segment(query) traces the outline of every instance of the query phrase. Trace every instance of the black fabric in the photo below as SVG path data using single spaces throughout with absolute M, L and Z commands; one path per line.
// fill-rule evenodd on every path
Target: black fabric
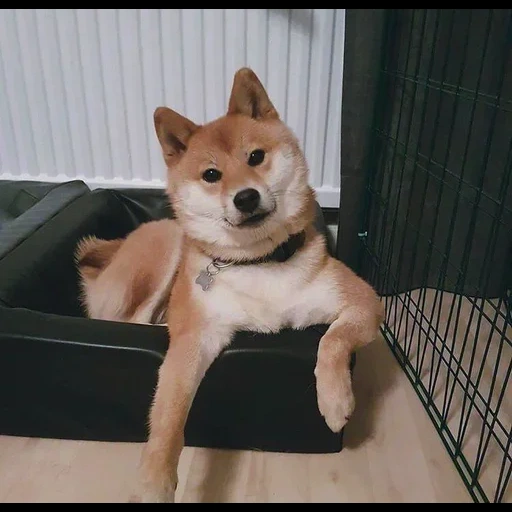
M 371 151 L 373 118 L 377 99 L 382 56 L 382 41 L 385 24 L 385 9 L 346 9 L 344 66 L 343 77 L 343 97 L 341 119 L 341 168 L 340 207 L 338 211 L 338 224 L 336 256 L 356 272 L 361 272 L 362 245 L 360 235 L 365 232 L 364 215 L 367 204 L 367 192 L 368 168 Z
M 79 302 L 78 279 L 74 259 L 74 253 L 78 240 L 87 235 L 94 234 L 102 238 L 111 239 L 125 236 L 141 223 L 150 219 L 148 211 L 130 209 L 126 202 L 122 201 L 119 194 L 108 190 L 96 190 L 82 195 L 62 208 L 31 234 L 21 231 L 17 232 L 16 246 L 0 259 L 0 303 L 12 307 L 22 307 L 42 312 L 77 316 L 83 314 Z
M 43 314 L 29 310 L 0 308 L 0 344 L 2 351 L 0 362 L 0 434 L 56 438 L 126 442 L 144 442 L 147 438 L 147 416 L 157 380 L 158 370 L 168 346 L 167 329 L 161 326 L 136 325 Z M 318 412 L 313 375 L 317 345 L 326 326 L 316 326 L 299 333 L 287 329 L 276 336 L 241 332 L 207 372 L 192 406 L 186 428 L 186 445 L 191 446 L 249 449 L 284 452 L 334 452 L 341 449 L 342 436 L 331 432 Z
M 87 234 L 111 239 L 125 236 L 143 222 L 156 218 L 172 218 L 172 211 L 162 190 L 96 190 L 82 195 L 62 208 L 0 261 L 0 326 L 0 434 L 72 439 L 143 442 L 147 437 L 147 416 L 157 380 L 158 369 L 165 355 L 169 341 L 166 327 L 85 319 L 78 297 L 78 281 L 72 255 L 78 240 Z M 194 446 L 289 452 L 336 452 L 342 448 L 342 434 L 332 434 L 317 409 L 314 369 L 318 344 L 327 326 L 314 326 L 301 331 L 286 330 L 274 335 L 240 332 L 207 372 L 192 406 L 186 428 L 186 445 Z M 317 223 L 321 231 L 326 232 L 319 207 Z
M 10 252 L 17 244 L 39 229 L 42 225 L 69 203 L 89 190 L 83 182 L 78 180 L 62 183 L 49 183 L 33 181 L 22 181 L 0 180 L 0 259 Z
M 338 255 L 371 281 L 381 295 L 393 295 L 417 288 L 430 287 L 477 297 L 502 298 L 506 292 L 510 250 L 512 246 L 512 195 L 510 191 L 512 117 L 509 106 L 512 99 L 512 40 L 510 36 L 512 9 L 397 9 L 375 10 L 347 9 L 344 83 L 342 159 L 343 164 Z M 360 167 L 367 176 L 366 189 L 361 192 Z

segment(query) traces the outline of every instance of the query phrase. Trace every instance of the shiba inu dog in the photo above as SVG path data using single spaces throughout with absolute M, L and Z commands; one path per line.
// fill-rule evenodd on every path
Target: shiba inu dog
M 124 239 L 108 241 L 90 238 L 81 241 L 76 252 L 85 306 L 90 317 L 110 320 L 167 324 L 170 338 L 169 350 L 159 372 L 158 383 L 150 413 L 150 434 L 141 461 L 142 502 L 173 502 L 177 482 L 177 467 L 184 443 L 184 429 L 191 404 L 205 372 L 238 330 L 277 332 L 284 327 L 303 328 L 315 324 L 330 324 L 329 328 L 320 341 L 315 372 L 319 410 L 332 431 L 341 431 L 355 408 L 349 364 L 352 352 L 375 339 L 383 317 L 382 303 L 372 287 L 327 252 L 325 237 L 316 231 L 313 224 L 316 206 L 314 192 L 308 183 L 308 166 L 296 137 L 282 121 L 259 79 L 251 69 L 244 68 L 235 73 L 227 114 L 201 126 L 168 108 L 158 107 L 154 113 L 154 124 L 168 172 L 168 193 L 176 218 L 143 224 Z

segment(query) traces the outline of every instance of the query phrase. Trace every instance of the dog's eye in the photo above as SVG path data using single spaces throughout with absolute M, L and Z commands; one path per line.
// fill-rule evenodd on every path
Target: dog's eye
M 218 181 L 221 179 L 222 173 L 216 169 L 211 168 L 204 171 L 202 176 L 203 180 L 209 183 L 213 183 Z
M 265 156 L 265 152 L 264 151 L 260 149 L 256 149 L 249 155 L 248 164 L 248 165 L 252 166 L 256 166 L 260 165 L 263 161 Z

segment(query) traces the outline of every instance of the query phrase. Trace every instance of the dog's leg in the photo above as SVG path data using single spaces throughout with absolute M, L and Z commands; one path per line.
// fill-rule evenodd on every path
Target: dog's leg
M 229 343 L 231 336 L 227 329 L 195 326 L 189 311 L 186 321 L 181 323 L 178 329 L 170 327 L 170 345 L 164 361 L 160 367 L 158 383 L 152 408 L 150 414 L 150 435 L 142 456 L 142 502 L 173 502 L 178 479 L 177 474 L 178 463 L 184 444 L 184 432 L 189 410 L 198 387 L 207 369 L 222 349 Z
M 374 340 L 377 336 L 379 328 L 383 318 L 383 306 L 372 288 L 340 263 L 336 261 L 331 261 L 330 270 L 335 270 L 333 281 L 338 282 L 339 300 L 337 317 L 322 338 L 319 345 L 315 371 L 318 403 L 319 409 L 330 429 L 335 432 L 339 432 L 348 421 L 354 409 L 355 403 L 351 382 L 350 361 L 353 352 Z

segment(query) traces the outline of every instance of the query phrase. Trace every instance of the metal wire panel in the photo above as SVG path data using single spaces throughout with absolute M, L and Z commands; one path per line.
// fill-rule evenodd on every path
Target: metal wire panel
M 510 314 L 512 279 L 512 196 L 510 184 L 512 169 L 512 9 L 399 9 L 388 10 L 383 45 L 379 89 L 372 132 L 364 224 L 362 230 L 362 273 L 386 300 L 385 336 L 416 389 L 468 489 L 475 501 L 512 501 L 509 483 L 512 466 L 512 403 L 509 383 L 512 364 L 512 327 Z

